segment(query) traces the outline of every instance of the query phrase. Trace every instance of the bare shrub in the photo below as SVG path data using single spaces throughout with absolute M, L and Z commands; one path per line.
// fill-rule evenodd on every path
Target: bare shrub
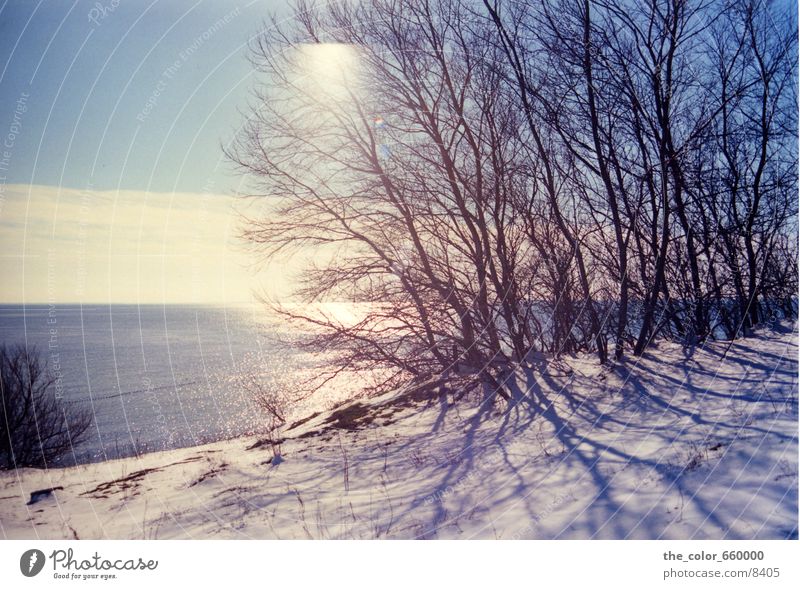
M 273 465 L 281 460 L 281 445 L 280 430 L 285 425 L 287 416 L 291 403 L 287 394 L 274 380 L 265 382 L 255 374 L 245 373 L 240 376 L 240 384 L 259 408 L 263 411 L 266 417 L 265 427 L 267 435 L 267 441 L 271 447 L 273 455 Z
M 0 462 L 0 469 L 27 467 L 44 468 L 60 461 L 70 450 L 84 439 L 92 420 L 91 413 L 70 407 L 58 398 L 54 390 L 56 378 L 48 373 L 47 366 L 37 349 L 18 345 L 12 347 L 0 346 Z

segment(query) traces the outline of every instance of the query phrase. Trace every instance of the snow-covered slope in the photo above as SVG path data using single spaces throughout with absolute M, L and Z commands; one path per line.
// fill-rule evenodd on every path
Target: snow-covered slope
M 273 461 L 270 446 L 255 439 L 240 439 L 111 462 L 45 471 L 28 469 L 0 474 L 0 534 L 6 538 L 642 538 L 797 538 L 798 498 L 797 337 L 791 332 L 762 331 L 755 337 L 733 343 L 715 343 L 693 350 L 662 343 L 641 359 L 632 358 L 612 369 L 600 369 L 592 358 L 569 358 L 563 363 L 516 372 L 511 388 L 517 390 L 514 405 L 451 404 L 446 397 L 427 403 L 390 403 L 385 399 L 345 406 L 335 415 L 319 415 L 283 433 L 282 461 Z M 56 487 L 31 502 L 32 492 Z

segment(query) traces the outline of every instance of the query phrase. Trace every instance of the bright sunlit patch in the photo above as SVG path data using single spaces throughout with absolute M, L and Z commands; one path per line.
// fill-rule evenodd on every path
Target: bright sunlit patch
M 298 58 L 298 72 L 302 77 L 305 86 L 310 88 L 319 93 L 334 98 L 344 98 L 353 91 L 359 67 L 359 52 L 357 46 L 349 44 L 331 43 L 304 44 L 300 48 Z

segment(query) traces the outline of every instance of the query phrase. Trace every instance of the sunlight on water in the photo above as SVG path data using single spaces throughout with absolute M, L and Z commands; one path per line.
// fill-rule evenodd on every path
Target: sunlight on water
M 302 384 L 325 359 L 317 355 L 298 352 L 288 343 L 294 333 L 261 306 L 223 307 L 113 305 L 109 306 L 5 306 L 0 306 L 0 343 L 36 346 L 47 363 L 65 404 L 90 410 L 95 418 L 89 438 L 74 451 L 79 463 L 203 443 L 265 430 L 265 413 L 254 403 L 252 392 L 242 386 L 243 379 L 251 378 L 265 386 L 278 387 L 290 400 L 299 398 Z M 339 386 L 294 404 L 286 415 L 292 420 L 312 411 L 323 410 L 352 393 L 351 387 Z M 347 313 L 338 306 L 337 311 L 344 317 Z

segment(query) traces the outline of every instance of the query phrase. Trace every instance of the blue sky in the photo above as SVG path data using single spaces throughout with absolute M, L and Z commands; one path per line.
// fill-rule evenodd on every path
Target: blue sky
M 85 188 L 88 183 L 98 189 L 131 189 L 200 191 L 211 180 L 219 189 L 233 187 L 236 180 L 220 157 L 220 142 L 229 141 L 242 120 L 236 108 L 245 108 L 252 79 L 245 52 L 247 39 L 258 32 L 263 21 L 273 12 L 287 11 L 284 0 L 211 1 L 179 0 L 114 0 L 37 2 L 8 0 L 0 13 L 0 96 L 5 107 L 0 115 L 0 131 L 13 123 L 14 105 L 21 95 L 29 94 L 21 132 L 15 143 L 13 168 L 6 174 L 8 183 L 26 183 Z
M 220 145 L 232 140 L 243 118 L 254 81 L 246 52 L 247 43 L 273 14 L 288 14 L 285 0 L 131 0 L 53 1 L 7 0 L 0 5 L 0 234 L 5 254 L 0 259 L 4 278 L 0 302 L 82 301 L 87 302 L 226 302 L 247 300 L 265 276 L 256 277 L 237 241 L 232 194 L 242 182 L 222 155 Z M 171 278 L 182 274 L 199 251 L 226 259 L 225 265 L 193 263 L 194 288 Z M 160 265 L 137 264 L 137 273 L 124 274 L 124 259 L 134 259 L 142 250 L 161 257 Z M 52 251 L 56 252 L 65 279 L 52 280 Z M 83 288 L 73 285 L 76 267 L 89 275 Z M 88 214 L 83 202 L 106 203 Z M 70 228 L 83 227 L 78 247 Z M 228 278 L 227 288 L 219 288 L 221 268 Z M 184 222 L 202 208 L 192 224 Z M 267 283 L 276 284 L 275 276 L 267 276 Z

